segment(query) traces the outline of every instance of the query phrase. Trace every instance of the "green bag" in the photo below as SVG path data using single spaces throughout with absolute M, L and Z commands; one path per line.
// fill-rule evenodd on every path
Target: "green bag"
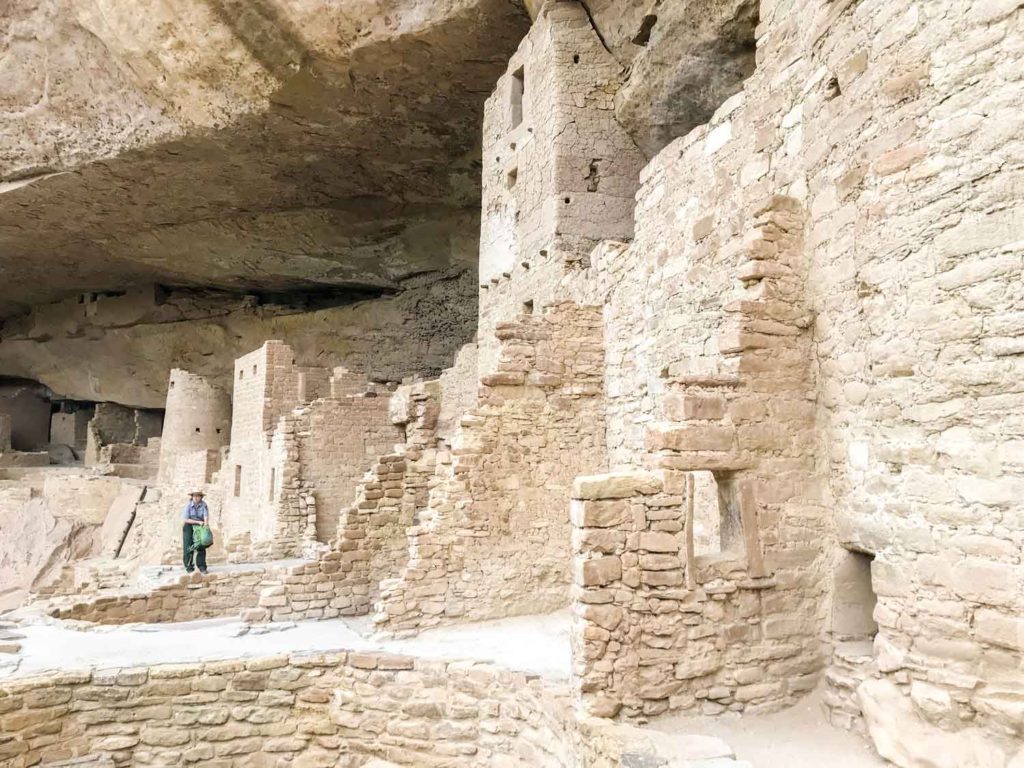
M 193 537 L 193 547 L 197 549 L 204 549 L 210 547 L 213 543 L 213 538 L 212 531 L 208 525 L 204 524 L 199 526 L 194 526 Z

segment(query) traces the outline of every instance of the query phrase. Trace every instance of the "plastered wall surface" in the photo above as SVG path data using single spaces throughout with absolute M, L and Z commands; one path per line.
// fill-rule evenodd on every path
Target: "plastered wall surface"
M 211 385 L 206 379 L 180 369 L 173 369 L 170 374 L 165 412 L 164 427 L 161 437 L 160 476 L 164 480 L 172 476 L 182 479 L 186 484 L 190 481 L 197 483 L 197 489 L 210 478 L 182 477 L 191 473 L 185 468 L 177 469 L 178 461 L 194 461 L 190 454 L 216 452 L 228 444 L 230 436 L 231 410 L 231 400 L 229 394 Z

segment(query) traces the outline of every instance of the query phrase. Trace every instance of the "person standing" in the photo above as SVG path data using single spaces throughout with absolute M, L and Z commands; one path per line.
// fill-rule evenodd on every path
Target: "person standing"
M 183 557 L 184 567 L 187 572 L 192 572 L 197 566 L 201 573 L 207 574 L 206 554 L 205 548 L 193 548 L 195 534 L 197 533 L 197 526 L 208 525 L 209 517 L 209 510 L 204 498 L 204 493 L 200 491 L 195 491 L 190 494 L 190 499 L 182 513 L 183 523 L 182 535 Z

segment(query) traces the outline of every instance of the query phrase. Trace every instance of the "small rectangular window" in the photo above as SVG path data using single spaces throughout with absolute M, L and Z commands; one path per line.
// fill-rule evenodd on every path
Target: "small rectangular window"
M 241 465 L 235 465 L 234 488 L 234 496 L 239 498 L 241 490 L 242 470 Z
M 512 74 L 511 83 L 511 126 L 514 128 L 521 124 L 523 119 L 523 99 L 525 91 L 525 77 L 524 68 L 522 66 Z
M 269 501 L 273 502 L 275 497 L 276 489 L 276 468 L 272 468 L 270 476 L 269 497 Z
M 695 556 L 724 554 L 742 557 L 745 550 L 741 515 L 736 483 L 731 473 L 699 471 L 692 473 L 694 498 L 693 528 L 691 532 Z

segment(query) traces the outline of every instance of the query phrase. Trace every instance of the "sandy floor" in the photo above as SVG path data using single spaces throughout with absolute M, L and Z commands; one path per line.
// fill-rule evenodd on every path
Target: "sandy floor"
M 812 694 L 790 709 L 768 715 L 700 717 L 669 717 L 652 721 L 648 727 L 669 733 L 687 733 L 717 736 L 734 748 L 737 759 L 749 761 L 755 768 L 877 768 L 890 765 L 875 754 L 864 738 L 833 727 L 825 720 L 819 694 Z
M 357 650 L 377 649 L 436 659 L 465 659 L 497 662 L 504 667 L 557 679 L 567 679 L 570 667 L 567 611 L 549 615 L 514 618 L 470 624 L 427 631 L 415 638 L 380 642 L 363 636 L 370 626 L 364 621 L 330 620 L 268 626 L 267 633 L 237 635 L 241 626 L 236 620 L 209 620 L 176 624 L 100 626 L 77 630 L 72 623 L 48 620 L 17 628 L 24 636 L 18 669 L 7 671 L 7 676 L 25 676 L 53 670 L 103 668 L 254 657 L 304 651 Z

